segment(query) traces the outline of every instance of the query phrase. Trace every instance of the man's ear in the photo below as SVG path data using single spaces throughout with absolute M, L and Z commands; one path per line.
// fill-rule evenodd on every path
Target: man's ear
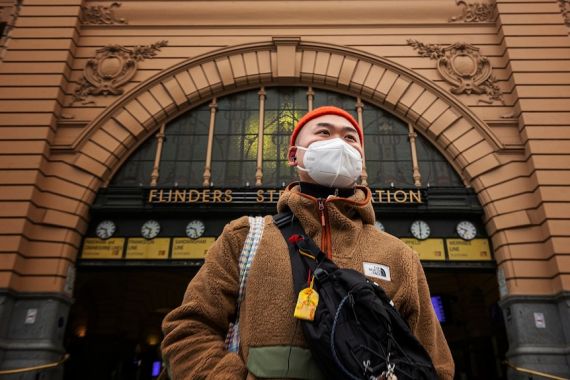
M 297 152 L 297 147 L 295 146 L 290 146 L 288 150 L 288 162 L 289 166 L 297 166 L 298 164 L 296 156 Z

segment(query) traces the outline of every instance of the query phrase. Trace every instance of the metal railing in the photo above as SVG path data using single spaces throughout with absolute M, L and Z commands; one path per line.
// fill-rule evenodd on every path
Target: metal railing
M 68 359 L 70 355 L 66 353 L 61 359 L 55 362 L 48 363 L 46 364 L 28 367 L 14 369 L 4 370 L 0 370 L 0 375 L 9 375 L 30 372 L 38 371 L 48 369 L 55 368 L 59 366 L 64 363 Z

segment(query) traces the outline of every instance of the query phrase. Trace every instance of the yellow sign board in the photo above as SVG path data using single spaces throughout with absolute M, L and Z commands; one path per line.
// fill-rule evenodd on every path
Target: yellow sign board
M 477 261 L 488 261 L 492 260 L 491 252 L 488 240 L 486 239 L 474 239 L 470 241 L 466 241 L 462 239 L 446 239 L 447 248 L 449 257 L 450 260 Z
M 420 260 L 438 260 L 442 261 L 446 259 L 445 255 L 443 239 L 432 239 L 420 240 L 413 238 L 402 238 L 401 240 L 409 246 L 415 251 L 419 254 Z
M 168 259 L 168 255 L 170 246 L 170 238 L 157 238 L 149 240 L 142 238 L 129 238 L 128 240 L 126 256 L 127 259 L 137 259 L 141 260 L 150 259 Z
M 216 238 L 210 237 L 204 237 L 196 239 L 186 238 L 174 238 L 173 242 L 172 259 L 204 259 L 206 255 L 207 251 L 214 242 Z
M 124 238 L 112 238 L 105 240 L 97 238 L 86 238 L 84 241 L 81 258 L 86 259 L 121 259 L 122 257 L 125 240 Z

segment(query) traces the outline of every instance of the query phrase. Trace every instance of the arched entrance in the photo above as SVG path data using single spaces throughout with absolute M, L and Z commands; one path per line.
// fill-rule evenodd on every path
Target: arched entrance
M 129 373 L 136 378 L 151 378 L 157 355 L 156 325 L 168 307 L 160 297 L 148 298 L 149 284 L 156 284 L 155 293 L 181 296 L 182 285 L 191 278 L 200 262 L 199 252 L 208 242 L 191 241 L 184 247 L 186 228 L 192 222 L 199 222 L 193 229 L 208 231 L 204 238 L 214 238 L 229 219 L 252 211 L 251 204 L 256 203 L 255 213 L 271 213 L 281 182 L 286 182 L 290 175 L 278 160 L 258 155 L 254 137 L 261 137 L 269 156 L 279 156 L 281 138 L 291 131 L 269 128 L 259 133 L 267 118 L 259 116 L 270 109 L 271 91 L 287 88 L 301 88 L 305 95 L 305 106 L 296 107 L 287 121 L 291 126 L 296 115 L 315 105 L 339 101 L 346 109 L 352 108 L 364 127 L 372 120 L 368 136 L 378 138 L 374 144 L 366 140 L 367 182 L 375 187 L 380 220 L 390 233 L 409 240 L 421 254 L 433 255 L 425 260 L 435 304 L 442 310 L 451 334 L 457 335 L 457 350 L 467 347 L 465 339 L 469 339 L 476 352 L 501 352 L 501 342 L 492 342 L 493 329 L 502 325 L 495 305 L 498 294 L 490 248 L 484 261 L 472 258 L 462 246 L 454 227 L 465 218 L 476 228 L 480 240 L 487 240 L 482 219 L 483 211 L 470 187 L 478 187 L 473 179 L 499 165 L 494 151 L 500 145 L 486 126 L 448 95 L 411 72 L 375 58 L 329 46 L 302 43 L 294 40 L 281 40 L 270 43 L 227 50 L 213 56 L 183 64 L 149 81 L 119 100 L 90 126 L 76 143 L 75 166 L 96 176 L 103 186 L 92 208 L 92 221 L 85 238 L 95 238 L 100 222 L 111 220 L 123 241 L 109 247 L 94 241 L 92 250 L 86 255 L 86 239 L 82 245 L 77 286 L 78 304 L 72 312 L 70 345 L 78 344 L 92 333 L 88 320 L 106 309 L 86 310 L 81 301 L 93 301 L 92 308 L 115 298 L 115 305 L 126 305 L 125 300 L 142 297 L 147 308 L 138 306 L 124 309 L 133 316 L 150 315 L 141 328 L 121 332 L 121 338 L 131 343 L 114 340 L 115 356 L 127 352 L 131 360 L 140 360 L 139 366 L 128 369 L 129 359 L 105 373 Z M 232 133 L 228 123 L 226 140 L 241 141 L 241 151 L 232 153 L 230 145 L 214 148 L 216 134 L 210 133 L 224 111 L 233 112 L 233 102 L 244 103 L 242 110 L 248 110 L 248 93 L 256 99 L 258 113 L 241 117 L 241 133 Z M 404 158 L 398 156 L 404 149 L 393 149 L 394 161 L 401 164 L 403 177 L 396 170 L 388 177 L 381 165 L 387 159 L 373 150 L 383 143 L 382 136 L 393 138 L 384 146 L 394 145 L 396 135 L 407 153 Z M 458 361 L 467 378 L 499 376 L 498 372 L 481 372 L 482 362 L 470 356 L 474 349 L 462 350 Z M 436 248 L 421 243 L 426 237 L 411 236 L 410 223 L 420 218 L 433 229 Z M 175 155 L 162 161 L 173 150 L 165 148 L 169 141 L 178 141 L 183 149 L 186 136 L 189 146 L 195 147 L 184 160 Z M 485 320 L 488 325 L 468 324 L 459 314 L 467 315 L 467 305 L 488 318 L 472 318 L 471 322 Z M 156 220 L 160 228 L 157 236 L 151 236 L 157 224 L 148 223 L 149 239 L 145 240 L 141 223 Z M 175 129 L 184 130 L 185 115 L 195 119 L 189 133 L 174 133 Z M 139 281 L 141 286 L 131 286 L 141 278 L 157 278 L 157 267 L 165 281 Z M 319 100 L 319 92 L 326 98 L 333 90 L 338 99 Z M 99 334 L 98 348 L 106 346 L 105 334 Z M 148 241 L 158 242 L 155 248 L 140 248 Z M 429 182 L 426 169 L 434 167 L 434 178 Z M 121 186 L 121 179 L 135 179 L 128 187 Z M 483 340 L 475 342 L 469 334 L 472 330 Z M 412 141 L 426 150 L 414 161 L 421 149 L 413 147 Z M 452 239 L 459 253 L 452 259 Z M 438 175 L 437 162 L 448 177 Z M 380 126 L 385 124 L 390 133 L 382 134 Z M 399 120 L 403 128 L 398 131 L 394 120 Z M 188 220 L 189 207 L 196 216 Z M 156 144 L 149 154 L 149 140 Z M 341 102 L 351 98 L 352 106 Z M 184 178 L 185 167 L 191 175 Z M 116 256 L 96 257 L 102 253 Z M 106 327 L 113 332 L 111 320 Z M 422 201 L 429 192 L 429 202 Z

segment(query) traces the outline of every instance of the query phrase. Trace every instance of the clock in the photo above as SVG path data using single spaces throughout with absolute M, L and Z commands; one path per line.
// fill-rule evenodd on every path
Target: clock
M 114 234 L 116 230 L 116 226 L 114 222 L 110 220 L 104 220 L 99 223 L 96 228 L 96 234 L 100 239 L 105 240 L 109 238 Z
M 385 232 L 385 226 L 379 221 L 375 221 L 375 224 L 374 224 L 377 229 L 383 232 Z
M 430 235 L 430 228 L 428 224 L 424 221 L 422 220 L 415 220 L 411 225 L 410 230 L 412 234 L 415 238 L 419 240 L 423 240 L 427 239 Z
M 200 220 L 192 220 L 187 224 L 186 229 L 186 234 L 189 238 L 196 239 L 202 236 L 205 231 L 205 227 L 204 223 Z
M 457 224 L 456 228 L 456 232 L 462 239 L 466 240 L 470 240 L 474 239 L 477 234 L 477 230 L 474 224 L 468 221 L 461 221 Z
M 161 228 L 159 223 L 157 221 L 153 220 L 148 220 L 142 225 L 141 229 L 141 233 L 144 238 L 148 239 L 152 239 L 156 237 L 159 233 Z

